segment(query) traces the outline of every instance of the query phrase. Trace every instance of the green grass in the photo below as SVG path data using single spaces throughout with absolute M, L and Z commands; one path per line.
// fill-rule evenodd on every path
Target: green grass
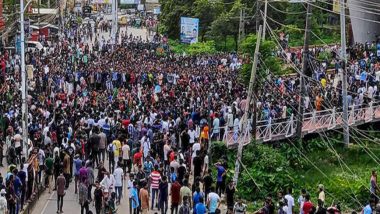
M 307 168 L 299 170 L 295 170 L 295 174 L 300 175 L 300 179 L 297 181 L 298 185 L 307 189 L 310 193 L 312 197 L 312 201 L 316 204 L 318 193 L 317 187 L 320 183 L 324 185 L 326 190 L 326 202 L 329 207 L 334 202 L 341 202 L 341 207 L 345 210 L 360 210 L 361 206 L 365 204 L 369 197 L 369 186 L 371 171 L 375 169 L 379 170 L 379 165 L 359 146 L 355 145 L 348 148 L 337 148 L 336 151 L 339 155 L 341 160 L 330 151 L 324 152 L 313 152 L 306 155 L 312 163 L 314 163 L 315 167 L 311 165 Z M 377 159 L 380 157 L 380 149 L 373 145 L 368 145 L 369 150 L 373 152 Z M 299 193 L 298 192 L 294 195 L 298 197 Z

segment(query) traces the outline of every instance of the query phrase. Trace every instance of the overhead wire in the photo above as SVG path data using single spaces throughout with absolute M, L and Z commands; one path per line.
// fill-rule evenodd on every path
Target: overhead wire
M 340 165 L 343 171 L 343 167 L 342 164 L 354 175 L 353 171 L 352 171 L 339 155 L 333 147 L 332 148 L 334 152 L 335 150 L 335 154 L 337 155 Z M 367 147 L 366 149 L 364 145 L 363 147 L 364 149 L 369 156 L 378 164 L 379 164 L 378 159 L 376 156 L 375 158 L 371 155 L 375 155 L 372 152 L 367 150 Z M 303 155 L 295 145 L 287 138 L 287 139 L 297 150 L 302 155 Z M 275 37 L 270 27 L 268 25 L 269 30 L 273 37 Z M 360 201 L 358 201 L 356 195 L 354 194 L 356 203 L 357 202 L 361 205 Z M 309 162 L 318 170 L 318 169 L 310 160 Z M 298 69 L 295 65 L 296 69 L 295 69 L 298 73 Z M 323 172 L 319 170 L 322 174 L 324 174 Z M 277 38 L 274 39 L 277 41 Z M 333 146 L 330 143 L 329 143 L 331 146 Z M 323 133 L 325 134 L 324 131 Z M 357 139 L 359 139 L 358 137 Z M 306 156 L 305 158 L 307 158 Z M 352 189 L 351 190 L 352 192 Z
M 344 165 L 350 172 L 353 176 L 357 176 L 352 170 L 352 169 L 348 167 L 348 166 L 341 157 L 336 151 L 330 143 L 329 140 L 328 141 L 328 142 L 331 148 L 329 148 L 330 151 L 337 156 L 342 171 L 345 171 L 342 165 Z M 355 197 L 352 197 L 349 195 L 356 203 L 362 207 L 363 206 L 350 186 L 350 190 L 354 196 Z M 266 66 L 265 62 L 260 58 L 260 62 L 263 63 L 264 66 Z M 319 168 L 315 166 L 318 171 L 322 173 L 322 172 Z M 272 83 L 275 88 L 278 88 L 277 85 Z M 345 177 L 347 183 L 349 183 L 348 179 Z M 270 71 L 267 66 L 266 68 L 270 73 Z M 324 131 L 323 133 L 326 137 L 328 139 L 326 135 Z M 290 96 L 287 94 L 285 94 L 285 96 Z M 309 159 L 308 161 L 313 164 Z M 267 80 L 266 79 L 265 76 L 263 79 Z M 323 136 L 320 137 L 323 139 Z M 321 135 L 320 132 L 319 134 Z M 289 140 L 288 137 L 287 139 Z M 328 178 L 327 175 L 326 177 Z M 295 111 L 297 111 L 296 109 Z M 260 73 L 259 74 L 260 76 Z M 286 103 L 286 100 L 285 101 Z
M 275 7 L 270 3 L 268 2 L 267 4 L 274 10 L 281 13 L 291 15 L 295 15 L 306 14 L 305 10 L 304 12 L 294 12 L 284 11 L 279 9 Z
M 320 85 L 320 82 L 302 73 L 299 69 L 294 63 L 295 62 L 290 62 L 289 66 L 290 65 L 298 74 L 299 75 L 305 77 L 306 79 L 310 81 L 315 82 L 319 85 Z M 268 21 L 267 23 L 267 29 L 270 30 L 271 37 L 274 39 L 281 51 L 286 52 L 284 48 L 281 45 L 273 31 L 269 25 Z M 311 30 L 312 34 L 317 36 L 317 38 L 325 44 L 327 45 L 324 41 L 313 32 Z M 350 93 L 356 95 L 360 95 L 356 92 L 350 91 Z M 269 17 L 266 17 L 270 19 L 268 20 L 275 21 L 276 23 L 280 23 Z M 364 93 L 364 97 L 368 97 L 368 95 Z M 342 88 L 336 87 L 338 89 L 342 90 Z M 378 99 L 377 102 L 380 101 L 380 99 Z M 339 53 L 335 53 L 338 55 L 339 55 Z M 284 25 L 285 27 L 285 25 L 281 23 L 280 24 Z M 295 28 L 298 29 L 300 28 Z M 300 30 L 302 30 L 301 28 Z M 373 97 L 372 99 L 374 99 Z
M 270 31 L 270 33 L 275 40 L 277 41 L 277 38 L 275 38 L 274 34 L 271 28 L 269 27 L 271 26 L 267 26 Z M 295 67 L 297 72 L 300 73 L 300 72 L 296 66 L 293 67 Z M 374 160 L 376 160 L 375 158 Z M 309 79 L 310 79 L 310 78 L 309 77 Z M 347 122 L 348 122 L 348 121 L 347 120 Z

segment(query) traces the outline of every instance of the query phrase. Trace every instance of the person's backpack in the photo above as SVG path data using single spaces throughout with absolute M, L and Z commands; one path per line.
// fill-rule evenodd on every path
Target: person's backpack
M 184 204 L 184 205 L 181 206 L 179 210 L 179 214 L 190 214 L 190 207 L 189 206 Z

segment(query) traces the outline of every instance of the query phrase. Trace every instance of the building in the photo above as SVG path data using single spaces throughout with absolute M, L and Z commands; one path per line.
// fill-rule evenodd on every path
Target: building
M 376 41 L 377 37 L 380 36 L 380 0 L 347 0 L 347 4 L 349 11 L 352 30 L 353 36 L 353 41 L 356 43 L 362 43 Z

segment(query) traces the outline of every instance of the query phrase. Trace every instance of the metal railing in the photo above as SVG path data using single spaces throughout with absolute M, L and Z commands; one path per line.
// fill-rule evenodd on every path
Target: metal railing
M 325 130 L 331 130 L 337 128 L 342 127 L 343 123 L 343 113 L 340 108 L 338 112 L 335 107 L 332 109 L 304 113 L 302 132 L 303 135 L 313 133 Z M 257 121 L 256 140 L 265 142 L 275 140 L 279 140 L 291 137 L 296 134 L 296 126 L 295 115 L 292 114 L 288 119 L 272 121 L 271 119 L 263 121 Z M 371 122 L 374 120 L 380 119 L 380 102 L 371 102 L 366 106 L 362 107 L 356 106 L 350 106 L 349 111 L 348 120 L 349 126 L 353 126 L 365 123 Z M 241 141 L 245 144 L 249 143 L 251 138 L 251 134 L 248 130 L 244 133 L 237 133 L 232 130 L 225 129 L 223 137 L 223 141 L 229 146 L 236 144 Z

